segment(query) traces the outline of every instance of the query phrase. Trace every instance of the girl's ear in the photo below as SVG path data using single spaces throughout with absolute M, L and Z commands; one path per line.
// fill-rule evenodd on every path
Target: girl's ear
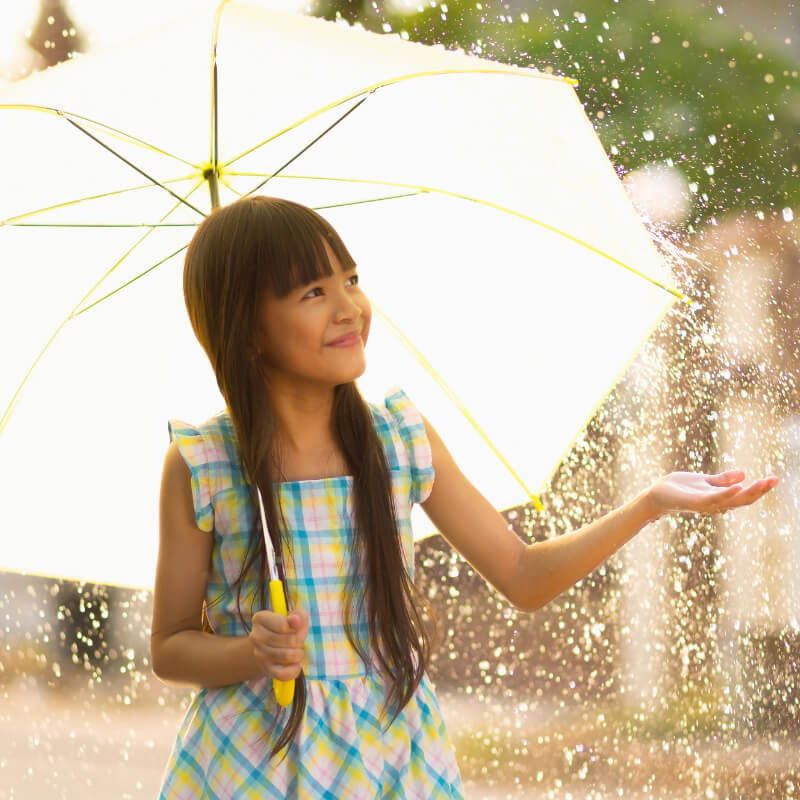
M 248 337 L 246 349 L 246 354 L 249 361 L 258 361 L 263 357 L 258 342 L 258 335 L 254 332 Z

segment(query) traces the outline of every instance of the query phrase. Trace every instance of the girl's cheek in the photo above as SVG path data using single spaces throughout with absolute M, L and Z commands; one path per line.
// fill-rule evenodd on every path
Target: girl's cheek
M 362 313 L 364 322 L 364 326 L 365 336 L 369 332 L 372 316 L 372 308 L 371 304 L 365 296 L 364 302 L 362 306 Z
M 372 310 L 368 302 L 367 304 L 361 306 L 362 318 L 361 320 L 362 324 L 361 332 L 363 343 L 366 344 L 370 330 Z

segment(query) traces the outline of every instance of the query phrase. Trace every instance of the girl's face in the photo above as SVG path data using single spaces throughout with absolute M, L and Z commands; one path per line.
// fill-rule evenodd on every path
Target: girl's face
M 262 355 L 262 363 L 267 382 L 279 380 L 293 383 L 335 385 L 353 381 L 363 373 L 366 367 L 364 348 L 367 340 L 371 318 L 371 305 L 359 286 L 356 268 L 344 271 L 328 244 L 324 243 L 333 271 L 332 275 L 293 290 L 286 298 L 278 299 L 270 295 L 264 296 L 259 311 L 259 328 L 256 344 Z M 351 342 L 334 343 L 348 334 L 353 334 Z

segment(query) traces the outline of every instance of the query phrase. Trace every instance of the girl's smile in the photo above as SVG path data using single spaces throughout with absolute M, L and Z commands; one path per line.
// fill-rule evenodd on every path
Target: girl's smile
M 360 333 L 356 331 L 341 337 L 327 344 L 328 346 L 339 347 L 349 347 L 357 344 L 361 344 L 362 342 Z

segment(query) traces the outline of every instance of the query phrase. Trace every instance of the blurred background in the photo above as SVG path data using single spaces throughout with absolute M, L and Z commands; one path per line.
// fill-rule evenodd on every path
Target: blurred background
M 663 474 L 673 470 L 720 471 L 738 465 L 751 477 L 775 472 L 782 482 L 758 505 L 719 517 L 674 514 L 652 525 L 588 578 L 534 615 L 518 614 L 436 536 L 417 542 L 418 581 L 435 608 L 442 640 L 431 668 L 470 798 L 745 798 L 800 796 L 800 406 L 797 386 L 800 283 L 799 213 L 800 27 L 794 4 L 783 1 L 587 0 L 580 2 L 336 2 L 281 6 L 409 39 L 570 76 L 599 137 L 683 292 L 697 300 L 690 313 L 668 314 L 563 459 L 542 494 L 543 512 L 525 506 L 504 512 L 509 523 L 525 541 L 540 540 L 584 525 L 622 503 Z M 190 692 L 164 687 L 149 671 L 150 592 L 85 584 L 42 576 L 0 573 L 0 798 L 153 797 Z M 191 7 L 190 2 L 15 0 L 0 7 L 0 81 L 15 81 L 81 53 L 109 47 Z M 543 425 L 532 398 L 529 425 Z M 13 532 L 4 531 L 4 547 L 13 546 Z

